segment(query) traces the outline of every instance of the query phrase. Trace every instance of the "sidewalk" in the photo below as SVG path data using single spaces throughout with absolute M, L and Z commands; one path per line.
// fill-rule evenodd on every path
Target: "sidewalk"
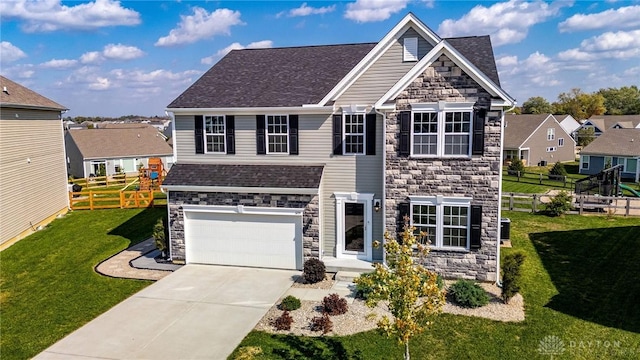
M 130 247 L 111 257 L 97 265 L 95 269 L 100 274 L 111 277 L 147 280 L 159 280 L 170 274 L 181 267 L 183 265 L 167 264 L 157 263 L 154 258 L 160 253 L 155 249 L 154 239 L 150 238 L 140 243 Z

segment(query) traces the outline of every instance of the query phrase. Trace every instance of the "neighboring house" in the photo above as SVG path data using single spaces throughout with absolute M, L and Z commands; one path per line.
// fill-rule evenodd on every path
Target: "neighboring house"
M 301 269 L 305 258 L 316 257 L 336 263 L 383 261 L 382 247 L 373 247 L 374 240 L 382 240 L 385 229 L 396 235 L 407 216 L 414 226 L 428 234 L 433 248 L 425 265 L 448 277 L 463 277 L 486 281 L 497 281 L 499 262 L 501 151 L 501 127 L 504 108 L 514 107 L 515 101 L 501 89 L 489 36 L 442 39 L 410 13 L 378 43 L 232 50 L 167 107 L 175 119 L 174 149 L 178 160 L 162 184 L 168 192 L 170 232 L 170 255 L 174 261 L 215 264 Z
M 567 134 L 569 134 L 572 138 L 576 139 L 576 137 L 575 132 L 580 128 L 581 124 L 570 115 L 554 115 Z
M 0 168 L 0 243 L 10 244 L 14 241 L 24 237 L 53 220 L 57 215 L 65 213 L 68 208 L 68 195 L 62 115 L 67 109 L 63 106 L 27 88 L 4 77 L 0 76 Z
M 574 161 L 576 157 L 575 152 L 576 141 L 565 130 L 552 114 L 525 114 L 521 115 L 507 114 L 505 118 L 505 127 L 503 151 L 503 160 L 508 161 L 519 158 L 528 166 L 547 164 L 558 162 Z
M 619 129 L 622 128 L 627 129 L 636 128 L 640 128 L 640 115 L 595 115 L 584 121 L 580 128 L 593 128 L 596 137 L 600 136 L 609 129 L 615 128 Z
M 165 169 L 169 169 L 173 163 L 173 150 L 166 142 L 163 136 L 153 127 L 146 125 L 119 127 L 114 125 L 114 127 L 67 131 L 65 137 L 69 173 L 75 177 L 81 178 L 85 177 L 106 175 L 108 176 L 120 173 L 136 175 L 139 167 L 147 167 L 149 158 L 158 157 L 163 161 Z
M 640 129 L 610 129 L 593 141 L 582 150 L 580 154 L 580 173 L 587 175 L 596 174 L 606 168 L 620 164 L 623 165 L 622 177 L 636 182 L 640 182 Z

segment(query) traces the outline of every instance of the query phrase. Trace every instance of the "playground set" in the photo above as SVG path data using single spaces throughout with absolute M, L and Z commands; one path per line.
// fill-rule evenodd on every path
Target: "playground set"
M 166 175 L 166 171 L 160 158 L 149 158 L 147 168 L 141 167 L 139 170 L 139 190 L 160 190 L 163 180 Z
M 640 193 L 621 182 L 621 177 L 623 166 L 621 165 L 617 165 L 603 170 L 597 174 L 591 175 L 575 182 L 575 191 L 576 195 L 597 195 L 606 197 L 621 196 L 622 190 L 626 190 L 636 197 L 640 197 Z

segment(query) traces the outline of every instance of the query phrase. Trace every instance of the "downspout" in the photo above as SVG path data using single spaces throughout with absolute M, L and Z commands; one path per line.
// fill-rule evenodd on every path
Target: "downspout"
M 382 180 L 383 178 L 382 190 L 381 203 L 382 217 L 383 235 L 386 230 L 386 166 L 386 113 L 382 113 L 377 109 L 374 108 L 375 113 L 381 115 L 383 120 L 382 133 L 382 158 L 383 162 L 382 171 Z M 383 256 L 382 263 L 386 265 L 386 254 L 383 247 L 382 252 Z M 380 242 L 380 246 L 384 246 L 384 235 L 382 241 Z
M 501 120 L 500 147 L 499 176 L 500 180 L 499 182 L 498 205 L 498 216 L 497 239 L 497 245 L 496 268 L 496 286 L 501 288 L 502 284 L 500 278 L 500 256 L 501 226 L 502 197 L 502 181 L 503 165 L 502 156 L 504 139 L 505 127 L 505 114 L 511 111 L 516 108 L 516 103 L 514 102 L 513 106 L 509 109 L 505 111 L 503 110 L 501 114 Z

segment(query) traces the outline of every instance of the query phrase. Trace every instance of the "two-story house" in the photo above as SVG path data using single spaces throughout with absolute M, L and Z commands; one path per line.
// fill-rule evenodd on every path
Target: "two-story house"
M 385 230 L 393 233 L 401 229 L 405 217 L 428 237 L 432 250 L 427 266 L 448 277 L 463 277 L 495 282 L 498 275 L 502 121 L 504 109 L 516 103 L 500 86 L 489 36 L 442 39 L 412 14 L 408 14 L 379 43 L 240 50 L 231 51 L 167 107 L 175 115 L 174 146 L 178 159 L 163 183 L 168 193 L 170 232 L 170 255 L 174 261 L 296 269 L 300 269 L 305 258 L 318 257 L 326 261 L 340 260 L 383 261 L 383 249 L 373 247 L 374 240 L 382 240 Z

